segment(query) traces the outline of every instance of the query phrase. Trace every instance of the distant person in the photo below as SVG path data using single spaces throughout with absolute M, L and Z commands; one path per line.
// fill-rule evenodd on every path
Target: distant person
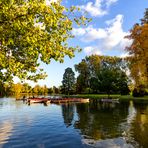
M 23 102 L 25 102 L 26 98 L 24 94 L 23 98 Z

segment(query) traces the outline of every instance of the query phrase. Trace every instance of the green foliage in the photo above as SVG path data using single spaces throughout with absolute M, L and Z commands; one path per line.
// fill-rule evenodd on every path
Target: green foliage
M 125 61 L 122 59 L 117 57 L 105 56 L 101 56 L 94 55 L 87 57 L 80 62 L 79 64 L 75 65 L 76 71 L 80 72 L 79 73 L 79 75 L 77 79 L 76 88 L 77 86 L 76 90 L 80 90 L 77 92 L 81 93 L 86 92 L 84 91 L 89 90 L 89 93 L 106 93 L 108 94 L 113 93 L 128 94 L 129 92 L 128 85 L 128 79 L 126 75 L 124 70 L 127 69 L 127 65 Z
M 48 88 L 48 94 L 52 94 L 53 92 L 53 88 Z
M 10 81 L 15 75 L 21 79 L 27 79 L 36 81 L 39 79 L 43 79 L 47 76 L 42 69 L 39 69 L 39 61 L 49 64 L 52 59 L 57 60 L 55 61 L 63 62 L 65 54 L 71 58 L 74 56 L 74 52 L 80 48 L 74 47 L 69 47 L 67 43 L 68 38 L 73 38 L 71 33 L 72 27 L 74 23 L 78 25 L 84 25 L 90 20 L 82 16 L 73 16 L 74 13 L 78 12 L 78 9 L 76 7 L 72 7 L 69 9 L 61 5 L 61 1 L 47 5 L 45 0 L 1 0 L 0 3 L 0 80 L 6 81 Z
M 53 94 L 60 94 L 60 92 L 59 88 L 58 88 L 55 86 L 53 86 L 52 91 L 53 89 Z
M 63 79 L 62 84 L 63 90 L 65 94 L 70 94 L 74 92 L 75 80 L 75 75 L 72 69 L 71 68 L 67 68 L 66 70 L 65 68 L 65 73 L 63 75 Z

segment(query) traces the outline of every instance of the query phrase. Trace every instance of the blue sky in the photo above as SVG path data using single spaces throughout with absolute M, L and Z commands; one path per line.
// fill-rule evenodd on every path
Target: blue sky
M 127 55 L 124 49 L 127 46 L 132 42 L 124 38 L 124 36 L 129 34 L 129 31 L 135 23 L 138 23 L 143 16 L 145 9 L 148 5 L 148 0 L 62 0 L 62 4 L 68 7 L 74 5 L 80 7 L 82 11 L 87 11 L 88 15 L 87 16 L 92 18 L 92 22 L 85 26 L 78 27 L 74 26 L 74 28 L 72 32 L 75 36 L 75 38 L 69 41 L 69 44 L 74 46 L 78 45 L 83 49 L 81 53 L 75 53 L 75 56 L 72 60 L 65 56 L 65 61 L 61 64 L 57 62 L 53 61 L 49 65 L 41 64 L 41 67 L 47 72 L 48 76 L 45 80 L 38 81 L 38 85 L 46 85 L 49 87 L 56 86 L 60 86 L 63 76 L 64 71 L 67 67 L 71 67 L 74 71 L 74 65 L 79 63 L 85 56 L 93 54 L 104 55 L 119 56 L 123 56 Z M 57 0 L 52 0 L 55 1 Z

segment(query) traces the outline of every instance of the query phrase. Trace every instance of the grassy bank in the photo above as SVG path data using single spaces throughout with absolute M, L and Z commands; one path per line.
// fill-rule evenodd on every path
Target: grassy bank
M 130 95 L 123 95 L 117 94 L 113 94 L 109 96 L 112 97 L 110 98 L 119 98 L 120 101 L 127 101 L 131 100 L 144 101 L 148 101 L 148 96 L 140 97 L 134 97 Z M 86 98 L 94 99 L 98 99 L 107 98 L 108 96 L 107 94 L 79 94 L 77 95 L 70 95 L 69 97 Z

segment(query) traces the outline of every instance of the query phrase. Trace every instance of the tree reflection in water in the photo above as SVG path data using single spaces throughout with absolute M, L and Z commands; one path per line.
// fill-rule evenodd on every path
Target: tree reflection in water
M 74 116 L 74 104 L 63 104 L 61 105 L 62 111 L 62 113 L 65 125 L 67 126 L 65 127 L 68 127 L 72 125 L 72 123 Z
M 122 136 L 122 132 L 123 132 L 120 126 L 121 123 L 127 118 L 128 112 L 128 105 L 123 103 L 122 105 L 118 104 L 102 103 L 95 103 L 97 104 L 92 103 L 90 104 L 79 104 L 76 106 L 78 115 L 79 117 L 79 121 L 75 124 L 75 128 L 76 128 L 80 129 L 83 135 L 86 135 L 96 140 L 109 138 Z
M 141 147 L 147 148 L 148 144 L 148 105 L 140 104 L 134 104 L 131 100 L 128 104 L 128 102 L 123 102 L 119 104 L 101 103 L 79 104 L 76 105 L 76 110 L 78 115 L 78 119 L 80 119 L 74 124 L 75 128 L 79 129 L 81 134 L 83 138 L 94 144 L 96 143 L 101 145 L 102 143 L 102 146 L 110 142 L 118 141 L 121 144 L 132 147 Z M 112 143 L 113 145 L 115 144 L 116 145 L 118 143 Z
M 137 141 L 139 143 L 139 147 L 147 148 L 148 146 L 148 105 L 146 104 L 135 104 L 136 110 L 137 108 L 137 112 L 134 122 L 132 123 L 132 127 L 131 131 L 133 136 L 136 142 Z

